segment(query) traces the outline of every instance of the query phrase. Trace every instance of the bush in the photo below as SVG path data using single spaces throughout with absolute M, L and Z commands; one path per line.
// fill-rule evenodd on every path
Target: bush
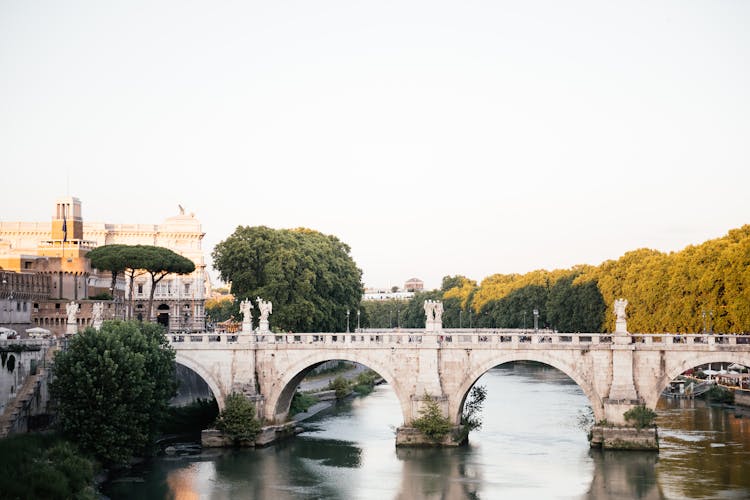
M 335 394 L 337 399 L 342 399 L 347 396 L 350 392 L 350 384 L 346 379 L 341 376 L 337 376 L 337 377 L 329 382 L 329 390 L 335 390 Z
M 433 441 L 440 441 L 451 431 L 452 427 L 450 420 L 443 415 L 437 400 L 425 392 L 424 399 L 424 405 L 420 412 L 420 417 L 412 421 L 412 426 L 419 430 L 423 434 Z
M 289 415 L 290 417 L 299 413 L 305 412 L 313 405 L 318 402 L 318 398 L 312 395 L 304 393 L 295 392 L 290 407 Z
M 632 408 L 624 413 L 623 415 L 626 421 L 630 423 L 637 429 L 641 429 L 654 426 L 654 422 L 657 416 L 655 412 L 643 405 L 639 405 Z
M 226 436 L 230 438 L 238 445 L 241 440 L 254 441 L 261 428 L 260 422 L 256 417 L 256 412 L 254 404 L 243 395 L 238 393 L 232 393 L 227 398 L 224 410 L 220 414 L 215 423 L 217 429 L 221 430 Z
M 97 498 L 93 486 L 94 462 L 80 453 L 74 445 L 57 435 L 21 434 L 0 440 L 0 498 L 35 499 L 39 498 L 50 499 L 92 499 Z
M 714 386 L 704 393 L 704 397 L 707 401 L 715 403 L 724 404 L 734 404 L 734 392 L 724 387 L 718 386 Z

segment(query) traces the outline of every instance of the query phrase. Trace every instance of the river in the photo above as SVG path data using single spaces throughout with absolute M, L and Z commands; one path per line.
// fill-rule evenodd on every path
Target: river
M 661 452 L 603 452 L 590 449 L 579 419 L 588 412 L 588 400 L 574 382 L 554 368 L 530 363 L 513 363 L 488 371 L 478 383 L 487 387 L 482 429 L 471 434 L 469 446 L 456 449 L 395 449 L 394 430 L 401 422 L 401 412 L 396 397 L 387 385 L 380 386 L 369 396 L 347 400 L 303 423 L 306 432 L 288 441 L 258 450 L 212 450 L 190 457 L 163 457 L 152 461 L 129 477 L 116 480 L 105 486 L 104 493 L 114 499 L 126 498 L 223 499 L 410 499 L 613 499 L 750 498 L 750 411 L 743 417 L 698 401 L 662 400 L 658 406 Z

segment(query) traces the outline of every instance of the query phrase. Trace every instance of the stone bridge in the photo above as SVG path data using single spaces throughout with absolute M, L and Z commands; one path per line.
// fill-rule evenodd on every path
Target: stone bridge
M 320 363 L 331 360 L 349 360 L 371 368 L 387 381 L 399 400 L 404 423 L 396 440 L 418 416 L 426 394 L 438 400 L 445 416 L 458 426 L 466 397 L 477 380 L 492 367 L 513 361 L 536 361 L 555 367 L 575 381 L 589 399 L 596 420 L 624 426 L 624 412 L 636 405 L 644 405 L 653 409 L 666 386 L 682 372 L 702 364 L 723 362 L 750 365 L 750 336 L 699 334 L 561 333 L 546 331 L 487 329 L 449 329 L 425 330 L 398 329 L 394 330 L 363 330 L 353 333 L 317 333 L 273 334 L 196 334 L 171 336 L 170 341 L 176 352 L 176 361 L 195 371 L 207 382 L 222 409 L 227 395 L 240 391 L 255 400 L 259 413 L 267 424 L 278 424 L 287 420 L 291 400 L 300 381 Z

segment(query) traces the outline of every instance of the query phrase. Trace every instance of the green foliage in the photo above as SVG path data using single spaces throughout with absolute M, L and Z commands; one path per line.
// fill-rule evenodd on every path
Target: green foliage
M 429 394 L 425 393 L 424 398 L 424 405 L 420 412 L 420 417 L 412 421 L 412 426 L 419 430 L 423 434 L 431 440 L 435 441 L 439 441 L 445 437 L 451 431 L 452 427 L 450 420 L 442 414 L 438 401 Z
M 195 401 L 185 406 L 170 406 L 167 411 L 167 415 L 161 425 L 160 429 L 162 433 L 169 434 L 182 434 L 196 432 L 210 427 L 217 417 L 219 413 L 217 404 L 215 398 L 207 399 L 200 398 Z
M 72 443 L 61 439 L 59 435 L 41 434 L 19 434 L 0 440 L 0 497 L 5 498 L 30 499 L 95 499 L 96 495 L 93 487 L 94 465 L 90 459 L 82 455 Z
M 256 410 L 254 404 L 243 395 L 238 393 L 232 393 L 227 397 L 224 410 L 220 414 L 215 423 L 217 429 L 221 430 L 225 435 L 229 437 L 236 443 L 243 441 L 254 441 L 262 426 L 256 416 Z
M 266 227 L 240 227 L 225 240 L 216 245 L 212 254 L 215 268 L 220 272 L 221 279 L 232 284 L 232 289 L 238 300 L 260 296 L 274 304 L 273 321 L 276 327 L 289 331 L 345 331 L 347 309 L 355 314 L 363 293 L 361 278 L 362 273 L 350 256 L 350 248 L 335 237 L 308 229 L 276 230 Z
M 482 424 L 480 413 L 486 400 L 487 392 L 486 386 L 474 386 L 471 391 L 469 397 L 464 406 L 464 410 L 462 416 L 462 423 L 468 431 L 480 429 Z
M 337 377 L 330 381 L 328 386 L 329 390 L 335 390 L 336 398 L 341 399 L 347 396 L 350 392 L 350 384 L 348 380 L 341 376 L 337 376 Z
M 89 295 L 88 300 L 94 300 L 109 301 L 113 299 L 112 295 L 106 292 L 105 292 L 90 296 Z
M 359 373 L 355 380 L 353 390 L 359 395 L 366 395 L 372 392 L 374 388 L 376 380 L 380 377 L 376 372 L 370 370 Z
M 168 344 L 160 325 L 133 322 L 105 321 L 100 331 L 88 328 L 71 339 L 67 350 L 56 353 L 54 365 L 54 378 L 49 389 L 57 402 L 59 427 L 66 436 L 104 463 L 126 463 L 134 454 L 143 453 L 156 436 L 159 426 L 167 411 L 168 402 L 175 394 L 177 385 L 174 376 L 174 352 Z
M 291 402 L 289 414 L 290 417 L 299 413 L 305 412 L 313 405 L 318 402 L 318 398 L 310 394 L 302 393 L 297 391 L 294 395 Z
M 624 419 L 638 429 L 641 429 L 653 426 L 657 415 L 654 411 L 648 408 L 643 405 L 639 405 L 632 408 L 623 414 Z
M 734 392 L 727 388 L 720 386 L 713 386 L 707 391 L 702 395 L 707 401 L 715 403 L 724 404 L 734 404 Z
M 409 300 L 390 299 L 389 300 L 363 301 L 361 305 L 362 314 L 360 323 L 363 328 L 387 328 L 396 327 L 401 317 L 401 311 L 405 311 Z
M 155 246 L 147 246 L 139 245 L 142 255 L 142 268 L 149 274 L 151 281 L 148 309 L 151 318 L 154 318 L 153 306 L 156 284 L 169 274 L 187 274 L 192 273 L 195 269 L 195 264 L 189 259 L 167 248 Z
M 212 322 L 216 323 L 226 321 L 233 317 L 239 320 L 240 316 L 239 311 L 239 304 L 228 298 L 223 298 L 219 299 L 207 299 L 205 305 L 205 312 L 208 319 Z

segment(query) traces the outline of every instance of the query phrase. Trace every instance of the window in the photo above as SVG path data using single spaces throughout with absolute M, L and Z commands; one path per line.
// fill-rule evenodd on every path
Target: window
M 23 311 L 26 312 L 27 312 L 27 303 L 25 302 L 23 302 Z
M 187 283 L 185 284 L 184 285 L 184 292 L 186 295 L 190 293 L 190 285 L 191 284 Z
M 24 263 L 24 269 L 31 269 L 32 265 L 32 263 L 31 261 L 27 261 L 25 262 Z
M 138 284 L 137 287 L 137 293 L 139 294 L 143 294 L 143 284 Z
M 60 309 L 60 303 L 56 303 L 55 305 L 55 309 Z

